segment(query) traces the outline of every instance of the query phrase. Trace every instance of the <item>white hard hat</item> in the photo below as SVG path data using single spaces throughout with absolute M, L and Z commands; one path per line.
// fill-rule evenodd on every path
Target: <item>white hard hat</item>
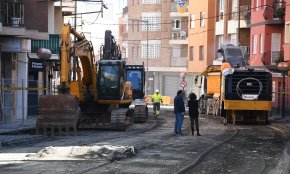
M 159 90 L 157 89 L 154 91 L 157 93 L 159 93 Z

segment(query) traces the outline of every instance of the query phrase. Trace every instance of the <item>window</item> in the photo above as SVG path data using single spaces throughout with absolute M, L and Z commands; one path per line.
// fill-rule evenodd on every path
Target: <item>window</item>
M 219 8 L 220 12 L 224 12 L 224 0 L 220 0 Z
M 190 28 L 194 28 L 195 26 L 195 16 L 196 15 L 192 14 L 190 16 Z
M 255 3 L 256 9 L 257 12 L 259 8 L 259 0 L 256 0 L 256 5 Z
M 204 46 L 200 46 L 199 49 L 199 60 L 204 60 Z
M 286 23 L 285 26 L 285 43 L 289 43 L 290 31 L 290 23 Z
M 223 43 L 223 37 L 224 39 L 223 35 L 217 35 L 216 38 L 216 45 L 218 49 L 222 47 Z
M 134 47 L 132 47 L 132 59 L 134 59 L 135 55 L 134 56 L 135 52 Z
M 148 58 L 152 59 L 159 58 L 160 58 L 161 46 L 161 41 L 159 40 L 149 40 L 148 43 Z M 142 44 L 142 48 L 140 49 L 142 49 L 141 58 L 145 58 L 146 60 L 147 56 L 147 41 L 142 41 L 141 44 Z
M 136 21 L 136 32 L 139 32 L 139 26 L 140 28 L 139 24 L 139 21 Z
M 160 31 L 161 29 L 161 13 L 159 12 L 150 12 L 146 13 L 142 13 L 142 20 L 144 21 L 148 21 L 148 31 Z M 141 22 L 142 26 L 142 31 L 147 31 L 147 22 Z
M 260 53 L 263 53 L 264 51 L 264 36 L 262 33 L 260 36 Z
M 19 25 L 24 23 L 24 4 L 16 1 L 9 1 L 6 3 L 6 7 L 4 7 L 4 2 L 2 6 L 5 8 L 6 8 L 7 11 L 5 11 L 6 15 L 5 17 L 3 16 L 4 20 L 6 16 L 7 21 L 5 22 L 10 23 L 14 26 L 19 26 Z M 4 22 L 3 20 L 2 22 Z
M 132 32 L 135 32 L 135 22 L 137 21 L 133 21 L 132 30 Z
M 181 27 L 181 23 L 180 19 L 173 19 L 172 24 L 172 28 L 175 29 L 180 29 Z
M 190 54 L 189 61 L 193 61 L 194 57 L 194 47 L 192 45 L 190 48 Z
M 160 4 L 161 2 L 161 0 L 142 0 L 142 3 L 145 4 Z
M 139 58 L 139 46 L 137 46 L 136 49 L 136 58 Z
M 257 52 L 257 35 L 254 35 L 253 38 L 253 54 L 256 54 Z
M 205 23 L 204 19 L 205 17 L 205 12 L 200 12 L 200 27 L 204 27 Z

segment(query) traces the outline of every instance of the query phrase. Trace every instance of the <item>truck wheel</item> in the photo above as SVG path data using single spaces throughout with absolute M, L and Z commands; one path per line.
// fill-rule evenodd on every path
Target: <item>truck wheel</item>
M 204 114 L 206 110 L 205 107 L 205 101 L 203 95 L 199 100 L 199 112 L 200 114 Z

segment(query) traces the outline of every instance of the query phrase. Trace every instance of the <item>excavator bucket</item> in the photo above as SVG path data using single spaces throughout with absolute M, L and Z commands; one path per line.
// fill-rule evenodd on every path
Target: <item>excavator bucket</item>
M 65 129 L 66 135 L 70 129 L 73 129 L 75 136 L 77 133 L 77 125 L 79 117 L 80 117 L 81 111 L 79 107 L 79 104 L 75 96 L 69 95 L 42 95 L 39 100 L 38 113 L 36 125 L 36 130 L 38 134 L 41 129 L 45 135 L 48 130 L 49 130 L 51 131 L 51 135 L 54 135 L 54 131 L 57 130 L 60 132 Z

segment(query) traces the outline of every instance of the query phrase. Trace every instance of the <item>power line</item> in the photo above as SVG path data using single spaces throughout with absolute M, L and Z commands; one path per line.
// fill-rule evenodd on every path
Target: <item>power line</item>
M 256 9 L 262 7 L 268 7 L 272 4 L 276 4 L 277 3 L 272 3 L 269 5 L 267 4 L 258 6 L 251 8 L 247 9 L 249 10 L 244 10 L 240 11 L 240 14 L 242 12 L 248 12 L 252 10 L 252 9 Z M 197 21 L 209 19 L 214 18 L 220 17 L 221 15 L 217 15 L 209 17 L 205 18 L 192 20 L 189 21 Z M 156 23 L 152 24 L 152 23 L 150 24 L 149 22 L 149 25 L 157 25 L 168 24 L 172 24 L 172 22 L 162 22 L 160 23 Z M 94 24 L 101 25 L 123 25 L 118 23 L 112 24 L 96 23 Z M 232 13 L 223 14 L 222 16 L 226 16 L 234 14 L 238 14 L 239 12 L 230 12 Z M 181 19 L 181 22 L 187 22 L 190 20 L 184 20 L 182 21 Z M 122 24 L 125 25 L 134 25 L 136 24 L 131 24 L 127 23 L 129 24 Z M 285 7 L 290 5 L 290 4 L 286 4 L 284 5 Z M 143 26 L 141 25 L 147 25 L 145 24 L 139 24 L 139 25 Z M 134 20 L 133 18 L 132 20 Z M 136 20 L 138 20 L 137 18 Z
M 199 34 L 211 31 L 214 31 L 216 29 L 207 29 L 209 30 L 205 30 L 200 32 L 193 33 L 186 36 L 189 36 L 195 35 Z M 173 38 L 171 37 L 167 38 L 157 38 L 153 40 L 169 40 L 167 39 L 171 40 Z M 124 40 L 123 38 L 123 41 L 145 41 L 140 39 L 134 40 Z M 92 38 L 99 39 L 103 39 L 105 38 L 101 38 L 93 37 Z

